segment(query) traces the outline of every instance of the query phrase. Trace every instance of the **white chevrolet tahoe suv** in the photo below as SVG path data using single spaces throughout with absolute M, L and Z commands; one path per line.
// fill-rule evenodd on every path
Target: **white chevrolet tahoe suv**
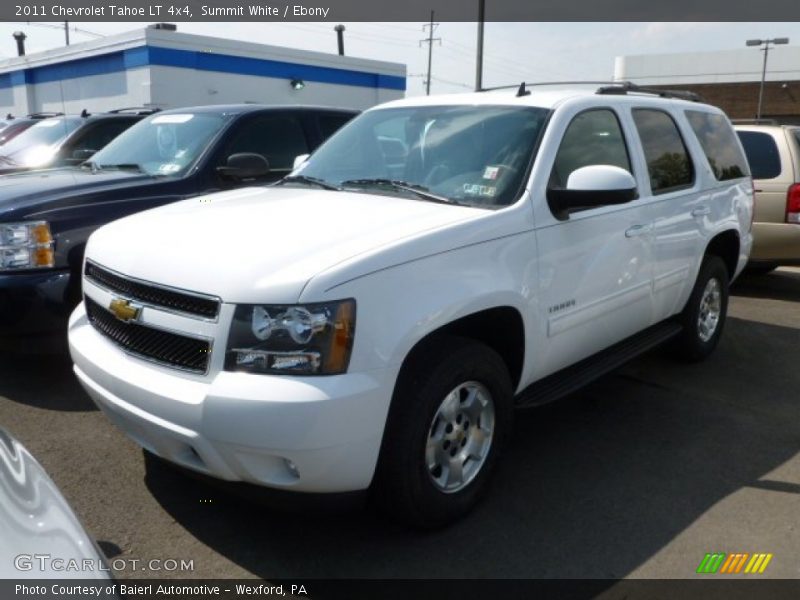
M 484 491 L 509 434 L 514 408 L 541 404 L 564 395 L 667 339 L 686 360 L 701 360 L 716 347 L 725 321 L 729 284 L 746 264 L 751 245 L 753 183 L 739 142 L 723 112 L 709 105 L 626 85 L 563 88 L 542 86 L 396 101 L 368 110 L 343 128 L 280 183 L 208 195 L 124 218 L 97 230 L 87 244 L 83 283 L 84 301 L 70 318 L 69 341 L 78 379 L 109 418 L 147 451 L 207 476 L 305 493 L 369 492 L 373 501 L 410 524 L 430 528 L 465 515 Z

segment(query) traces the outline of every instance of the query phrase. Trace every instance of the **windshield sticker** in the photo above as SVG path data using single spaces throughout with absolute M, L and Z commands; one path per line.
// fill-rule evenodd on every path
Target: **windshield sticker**
M 463 186 L 464 193 L 471 196 L 475 196 L 494 197 L 496 193 L 496 186 L 487 186 L 475 184 L 466 184 L 466 182 Z
M 157 116 L 152 119 L 151 123 L 156 124 L 169 124 L 184 123 L 192 119 L 194 115 L 190 114 L 170 114 L 168 115 L 161 115 Z
M 500 167 L 496 166 L 487 166 L 485 170 L 483 175 L 483 179 L 490 180 L 496 180 L 498 177 L 500 171 Z

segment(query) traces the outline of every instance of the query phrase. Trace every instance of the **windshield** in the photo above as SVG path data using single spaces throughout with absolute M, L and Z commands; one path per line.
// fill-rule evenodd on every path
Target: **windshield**
M 33 167 L 47 163 L 53 157 L 61 141 L 85 120 L 80 117 L 57 117 L 40 120 L 5 144 L 0 151 L 3 161 L 10 164 Z
M 516 200 L 549 111 L 541 108 L 497 106 L 426 106 L 372 110 L 362 114 L 338 132 L 292 174 L 300 180 L 321 182 L 342 187 L 471 205 L 492 207 L 509 205 Z
M 169 175 L 180 174 L 192 165 L 206 147 L 209 141 L 227 122 L 225 114 L 201 112 L 203 113 L 183 113 L 159 114 L 146 119 L 126 130 L 93 156 L 89 162 L 97 168 L 136 168 L 152 175 Z

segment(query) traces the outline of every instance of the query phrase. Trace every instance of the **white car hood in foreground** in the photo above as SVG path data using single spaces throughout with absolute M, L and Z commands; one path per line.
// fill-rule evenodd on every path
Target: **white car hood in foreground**
M 487 214 L 486 210 L 366 193 L 336 192 L 309 188 L 259 187 L 202 196 L 134 215 L 104 226 L 91 236 L 86 253 L 88 259 L 129 276 L 174 287 L 215 295 L 227 302 L 296 302 L 308 279 L 335 265 L 358 255 L 368 254 L 394 242 Z

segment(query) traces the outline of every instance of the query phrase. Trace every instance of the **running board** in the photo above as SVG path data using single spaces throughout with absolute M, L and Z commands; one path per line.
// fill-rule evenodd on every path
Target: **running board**
M 614 370 L 647 351 L 669 340 L 681 332 L 682 328 L 680 324 L 672 320 L 664 321 L 575 364 L 535 382 L 522 391 L 515 399 L 515 407 L 528 407 L 539 406 L 559 399 L 576 391 L 602 376 Z

